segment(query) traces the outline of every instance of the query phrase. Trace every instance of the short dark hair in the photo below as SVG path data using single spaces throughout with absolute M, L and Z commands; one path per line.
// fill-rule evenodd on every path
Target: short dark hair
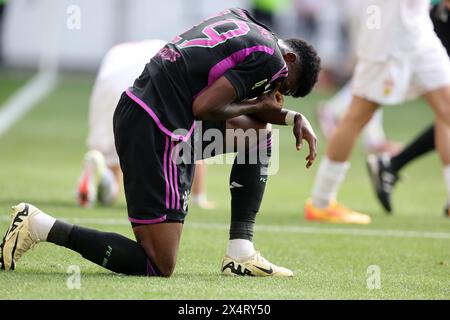
M 320 67 L 321 60 L 313 46 L 309 45 L 308 43 L 303 40 L 296 38 L 291 38 L 283 41 L 298 55 L 299 61 L 299 79 L 297 79 L 298 86 L 295 90 L 292 95 L 294 97 L 303 97 L 309 94 L 318 80 L 318 76 L 321 68 Z

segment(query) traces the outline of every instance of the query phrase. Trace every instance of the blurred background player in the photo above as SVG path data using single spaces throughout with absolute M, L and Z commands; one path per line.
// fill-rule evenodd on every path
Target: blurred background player
M 343 116 L 350 105 L 352 98 L 351 80 L 332 97 L 328 100 L 318 105 L 316 112 L 316 117 L 323 135 L 328 140 L 330 139 L 341 117 Z M 383 126 L 383 113 L 381 109 L 376 111 L 374 115 L 364 128 L 362 134 L 363 142 L 363 146 L 366 153 L 380 154 L 387 153 L 393 155 L 397 154 L 402 149 L 402 144 L 394 141 L 389 140 L 386 136 Z
M 328 100 L 318 105 L 316 112 L 317 121 L 324 137 L 328 140 L 330 139 L 340 119 L 344 115 L 351 103 L 352 97 L 351 81 L 349 81 L 332 97 Z M 387 153 L 391 155 L 397 154 L 402 148 L 402 144 L 388 139 L 383 128 L 383 110 L 381 109 L 376 111 L 374 115 L 364 128 L 362 134 L 364 151 L 369 154 L 382 154 Z
M 357 53 L 358 59 L 353 78 L 353 98 L 349 109 L 339 123 L 328 144 L 326 155 L 322 160 L 317 174 L 312 192 L 312 200 L 307 202 L 305 209 L 305 219 L 343 223 L 369 224 L 371 220 L 369 216 L 342 207 L 335 199 L 340 185 L 343 181 L 350 165 L 348 161 L 355 141 L 362 129 L 372 117 L 381 104 L 399 104 L 412 97 L 423 96 L 436 114 L 436 131 L 435 142 L 444 166 L 450 165 L 450 63 L 444 47 L 434 31 L 429 14 L 430 0 L 402 0 L 396 1 L 374 0 L 367 3 L 373 10 L 371 14 L 361 26 Z
M 319 126 L 325 138 L 329 140 L 338 122 L 350 105 L 352 98 L 351 80 L 347 80 L 344 86 L 332 97 L 328 100 L 319 104 L 316 110 L 316 115 Z M 356 61 L 355 55 L 358 32 L 361 27 L 361 23 L 364 23 L 365 10 L 367 9 L 367 0 L 362 0 L 354 1 L 348 0 L 338 4 L 343 11 L 339 17 L 343 17 L 347 38 L 347 63 L 352 70 Z M 379 154 L 384 153 L 395 154 L 399 152 L 401 148 L 401 144 L 387 139 L 383 126 L 383 110 L 379 109 L 374 115 L 367 125 L 364 128 L 362 134 L 364 150 L 368 153 L 372 153 Z M 339 37 L 333 37 L 339 41 Z M 334 28 L 339 30 L 339 26 Z
M 113 128 L 113 114 L 118 101 L 123 90 L 132 84 L 135 79 L 142 71 L 143 66 L 167 43 L 161 40 L 146 40 L 146 41 L 123 43 L 115 46 L 108 51 L 101 64 L 90 99 L 89 118 L 89 131 L 87 141 L 88 151 L 84 158 L 84 166 L 79 181 L 77 191 L 77 200 L 79 205 L 85 207 L 94 205 L 97 201 L 103 205 L 111 205 L 116 201 L 122 182 L 122 174 L 117 153 L 114 145 Z M 206 175 L 206 164 L 201 160 L 197 165 L 190 200 L 191 204 L 207 209 L 212 209 L 215 205 L 207 200 L 205 183 Z
M 435 149 L 435 126 L 433 125 L 427 128 L 409 144 L 398 154 L 394 156 L 386 155 L 369 155 L 367 162 L 368 168 L 372 183 L 378 199 L 383 207 L 388 213 L 392 212 L 391 194 L 399 177 L 399 173 L 407 164 L 421 156 Z M 436 33 L 442 42 L 447 51 L 447 53 L 450 57 L 450 0 L 446 0 L 440 4 L 436 2 L 431 11 L 431 18 Z M 450 166 L 446 165 L 444 169 L 444 177 L 448 196 L 446 205 L 444 207 L 444 217 L 450 217 L 449 203 L 450 195 Z

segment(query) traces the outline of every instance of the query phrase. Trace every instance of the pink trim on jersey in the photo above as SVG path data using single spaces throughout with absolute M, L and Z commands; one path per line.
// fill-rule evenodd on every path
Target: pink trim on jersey
M 181 135 L 176 135 L 166 128 L 161 122 L 157 116 L 150 107 L 147 106 L 145 102 L 144 102 L 136 96 L 128 89 L 125 91 L 128 96 L 140 106 L 149 114 L 156 124 L 161 131 L 175 140 L 183 141 L 187 141 L 192 134 L 193 131 L 195 127 L 195 120 L 191 126 L 190 130 L 188 132 L 185 136 Z
M 209 73 L 208 80 L 208 87 L 213 83 L 219 78 L 228 70 L 234 67 L 239 63 L 243 62 L 249 55 L 255 52 L 264 52 L 273 55 L 274 49 L 263 45 L 254 46 L 249 48 L 242 49 L 232 54 L 228 57 L 222 60 L 212 67 Z
M 268 149 L 272 147 L 272 136 L 270 136 L 267 140 L 260 142 L 260 143 L 249 148 L 247 152 L 252 152 L 256 150 L 263 150 Z
M 153 219 L 139 219 L 128 217 L 130 218 L 128 218 L 130 222 L 141 224 L 152 224 L 161 222 L 166 220 L 167 219 L 167 215 L 165 215 L 159 218 Z
M 169 165 L 169 178 L 171 194 L 171 209 L 174 209 L 175 205 L 175 193 L 173 185 L 173 181 L 172 166 L 173 160 L 172 162 L 173 152 L 173 148 L 174 142 L 172 141 L 170 145 L 169 158 L 168 157 Z
M 167 156 L 169 140 L 169 137 L 166 136 L 166 141 L 164 154 L 163 159 L 163 163 L 164 175 L 166 186 L 166 200 L 165 198 L 166 204 L 166 208 L 169 209 L 169 183 L 167 171 Z
M 286 63 L 285 63 L 283 67 L 271 78 L 270 83 L 271 83 L 278 79 L 279 78 L 283 77 L 284 78 L 288 76 L 288 69 Z
M 275 49 L 262 45 L 258 45 L 252 47 L 246 48 L 235 52 L 226 58 L 220 61 L 210 69 L 208 77 L 208 82 L 207 86 L 194 96 L 194 99 L 202 93 L 208 88 L 217 80 L 228 70 L 234 68 L 238 64 L 242 62 L 251 54 L 255 52 L 264 52 L 273 56 Z
M 174 158 L 174 173 L 175 187 L 176 199 L 177 197 L 176 204 L 176 209 L 179 210 L 180 208 L 180 197 L 178 187 L 178 177 L 176 160 L 177 160 L 179 149 L 179 145 L 178 143 L 175 147 L 175 154 L 176 156 Z

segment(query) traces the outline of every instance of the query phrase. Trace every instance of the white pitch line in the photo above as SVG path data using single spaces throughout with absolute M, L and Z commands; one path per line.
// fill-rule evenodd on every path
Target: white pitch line
M 10 97 L 0 108 L 0 136 L 7 132 L 10 128 L 13 125 L 33 107 L 39 103 L 44 98 L 56 87 L 57 80 L 57 76 L 55 72 L 40 72 L 30 80 L 21 88 Z
M 450 233 L 443 232 L 425 231 L 392 230 L 386 229 L 365 229 L 362 226 L 361 229 L 353 228 L 325 227 L 321 228 L 315 227 L 293 226 L 267 225 L 256 225 L 256 231 L 279 233 L 292 233 L 315 234 L 342 235 L 359 236 L 393 237 L 406 238 L 416 238 L 439 239 L 443 239 L 450 240 Z M 224 224 L 197 223 L 193 223 L 193 228 L 202 229 L 223 229 L 228 230 L 229 226 Z M 186 226 L 192 225 L 187 222 Z
M 420 231 L 399 230 L 385 229 L 365 229 L 364 227 L 358 228 L 326 227 L 285 226 L 279 225 L 256 225 L 256 230 L 260 232 L 283 233 L 316 234 L 337 235 L 358 236 L 381 237 L 411 238 L 428 239 L 450 240 L 450 232 Z M 126 219 L 120 219 L 108 218 L 104 219 L 98 218 L 90 218 L 86 217 L 82 218 L 59 217 L 59 219 L 73 223 L 78 224 L 105 225 L 130 225 Z M 229 230 L 229 224 L 207 223 L 192 222 L 186 221 L 185 228 L 199 229 L 204 230 Z M 9 221 L 10 219 L 5 216 L 0 216 L 0 221 Z

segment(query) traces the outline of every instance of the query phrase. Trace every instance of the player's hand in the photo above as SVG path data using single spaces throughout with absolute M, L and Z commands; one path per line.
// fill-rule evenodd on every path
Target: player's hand
M 317 139 L 313 129 L 309 122 L 307 118 L 300 114 L 297 114 L 294 120 L 293 134 L 294 134 L 296 141 L 296 149 L 301 151 L 303 144 L 303 140 L 307 140 L 309 147 L 309 153 L 306 159 L 307 161 L 306 168 L 310 168 L 316 158 L 317 154 Z

